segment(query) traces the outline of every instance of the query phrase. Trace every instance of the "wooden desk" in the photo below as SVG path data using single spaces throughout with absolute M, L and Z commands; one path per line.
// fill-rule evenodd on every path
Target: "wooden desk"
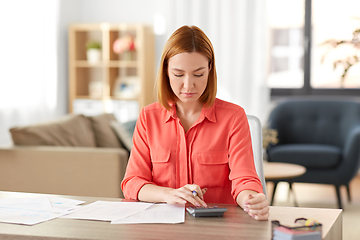
M 294 206 L 298 206 L 292 187 L 292 180 L 296 177 L 303 175 L 306 171 L 306 168 L 300 165 L 288 163 L 272 162 L 265 162 L 263 163 L 264 171 L 264 176 L 266 181 L 269 182 L 273 182 L 274 186 L 270 203 L 270 205 L 273 205 L 274 198 L 277 186 L 280 181 L 285 181 L 289 183 L 289 190 L 293 193 L 294 199 Z
M 267 240 L 271 240 L 271 231 L 270 220 L 278 220 L 283 224 L 290 224 L 296 217 L 315 218 L 323 224 L 323 239 L 330 240 L 337 240 L 342 239 L 342 210 L 338 209 L 315 209 L 284 207 L 271 207 L 269 221 L 256 221 L 249 216 L 239 207 L 232 205 L 223 205 L 219 204 L 219 206 L 225 206 L 229 210 L 220 218 L 194 218 L 186 212 L 186 219 L 184 224 L 131 224 L 119 225 L 108 222 L 66 219 L 59 218 L 31 226 L 0 223 L 0 239 L 32 240 L 37 239 L 100 239 L 104 240 L 111 239 L 155 239 L 159 240 L 164 239 L 184 239 L 188 240 L 195 239 L 236 239 Z M 86 201 L 86 204 L 99 200 L 119 201 L 122 199 L 112 198 L 103 198 L 60 196 Z M 0 192 L 0 198 L 21 197 L 27 197 L 35 194 L 25 193 Z

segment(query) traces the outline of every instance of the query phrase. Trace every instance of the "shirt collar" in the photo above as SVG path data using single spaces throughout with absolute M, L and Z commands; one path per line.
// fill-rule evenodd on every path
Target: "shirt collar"
M 169 104 L 171 108 L 171 110 L 169 111 L 166 110 L 166 114 L 165 123 L 169 121 L 171 118 L 175 119 L 177 118 L 176 111 L 176 107 L 174 103 L 169 103 Z
M 209 108 L 203 107 L 202 112 L 199 119 L 200 122 L 204 120 L 205 118 L 209 120 L 211 122 L 217 122 L 216 115 L 215 107 L 215 103 Z M 176 107 L 174 103 L 170 103 L 171 110 L 169 111 L 167 111 L 166 115 L 165 122 L 168 122 L 171 118 L 176 119 L 177 117 L 176 111 Z
M 215 102 L 211 107 L 207 108 L 204 107 L 202 113 L 202 115 L 210 121 L 215 123 L 216 121 L 217 123 L 215 107 Z

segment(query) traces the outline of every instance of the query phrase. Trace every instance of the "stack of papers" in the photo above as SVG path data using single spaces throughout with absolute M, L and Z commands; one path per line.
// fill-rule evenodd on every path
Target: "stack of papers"
M 73 212 L 61 218 L 81 219 L 90 220 L 110 221 L 113 224 L 124 224 L 147 223 L 181 223 L 185 221 L 185 205 L 178 205 L 158 204 L 139 202 L 120 202 L 98 201 L 82 207 L 75 208 Z
M 9 223 L 32 225 L 46 221 L 68 214 L 72 210 L 78 205 L 85 202 L 66 198 L 54 197 L 51 198 L 43 196 L 42 197 L 18 198 L 0 199 L 0 222 Z
M 78 206 L 85 202 L 66 198 L 41 196 L 42 197 L 18 198 L 0 199 L 0 222 L 19 224 L 32 225 L 60 217 L 64 218 L 90 220 L 109 221 L 113 224 L 156 223 L 183 223 L 185 220 L 185 205 L 178 205 L 158 204 L 139 202 L 121 202 L 99 201 L 83 206 Z
M 274 228 L 273 233 L 273 240 L 322 240 L 321 231 L 313 230 L 297 230 L 288 228 L 281 226 Z

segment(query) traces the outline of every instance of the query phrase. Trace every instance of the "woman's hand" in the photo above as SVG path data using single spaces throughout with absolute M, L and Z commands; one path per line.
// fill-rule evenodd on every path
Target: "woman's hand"
M 269 203 L 266 197 L 263 193 L 257 193 L 253 191 L 245 190 L 238 195 L 238 203 L 243 209 L 246 212 L 252 217 L 257 220 L 267 220 L 269 216 Z
M 203 201 L 203 196 L 206 192 L 207 188 L 201 189 L 198 185 L 194 184 L 189 184 L 177 189 L 168 189 L 166 192 L 166 203 L 170 204 L 183 203 L 183 204 L 188 202 L 198 207 L 207 207 L 207 204 Z
M 174 204 L 179 203 L 184 204 L 188 202 L 193 205 L 199 207 L 204 206 L 202 207 L 207 207 L 206 203 L 204 202 L 203 197 L 207 190 L 206 188 L 202 189 L 196 184 L 188 184 L 180 188 L 176 189 L 165 187 L 157 186 L 153 184 L 145 184 L 140 190 L 138 194 L 138 200 L 148 202 L 165 202 L 169 204 Z

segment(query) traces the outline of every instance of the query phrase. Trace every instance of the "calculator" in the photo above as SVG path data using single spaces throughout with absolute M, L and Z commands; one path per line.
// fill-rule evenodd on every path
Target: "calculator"
M 209 206 L 207 207 L 187 207 L 186 209 L 192 216 L 197 217 L 222 217 L 223 215 L 227 210 L 227 208 L 220 208 L 217 206 Z

